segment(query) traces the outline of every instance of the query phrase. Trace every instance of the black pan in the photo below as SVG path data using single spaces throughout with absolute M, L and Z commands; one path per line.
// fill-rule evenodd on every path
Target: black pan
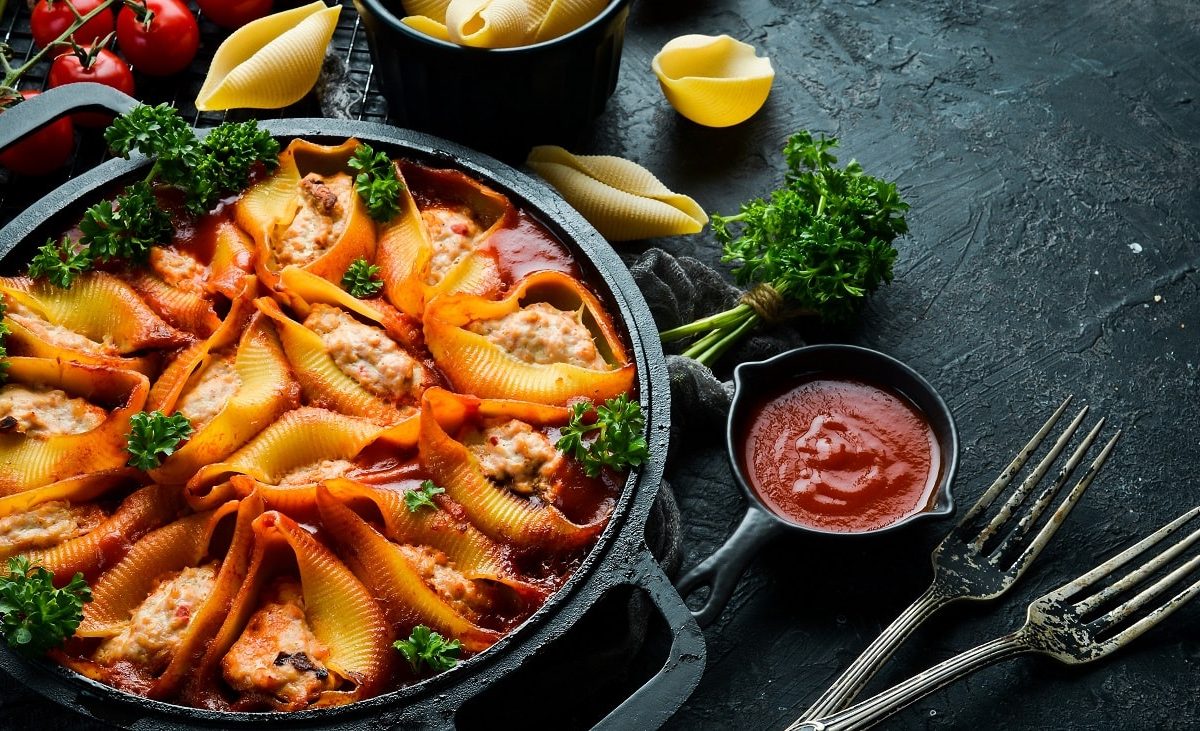
M 646 409 L 651 458 L 630 476 L 609 523 L 590 554 L 564 587 L 525 622 L 489 650 L 419 684 L 346 706 L 284 714 L 220 713 L 179 706 L 128 694 L 84 678 L 49 661 L 29 661 L 0 647 L 0 669 L 55 702 L 96 720 L 135 729 L 243 729 L 268 724 L 281 728 L 318 729 L 357 727 L 452 728 L 456 712 L 464 703 L 515 670 L 569 630 L 606 594 L 629 586 L 641 590 L 657 608 L 671 632 L 670 654 L 662 668 L 596 726 L 605 729 L 657 729 L 685 700 L 698 683 L 705 664 L 705 645 L 701 630 L 645 544 L 645 524 L 661 483 L 669 435 L 670 397 L 666 366 L 650 311 L 622 261 L 597 231 L 547 186 L 487 156 L 434 137 L 380 124 L 326 119 L 280 119 L 261 124 L 283 142 L 297 136 L 329 144 L 353 136 L 391 154 L 434 166 L 460 169 L 500 191 L 536 218 L 570 249 L 592 285 L 627 329 L 639 377 L 639 397 Z M 0 260 L 11 257 L 5 269 L 13 271 L 24 266 L 38 245 L 66 228 L 114 182 L 130 182 L 150 164 L 145 157 L 111 160 L 59 187 L 0 229 Z M 124 112 L 137 103 L 132 98 L 98 84 L 74 84 L 45 92 L 0 114 L 0 150 L 62 114 L 85 109 Z

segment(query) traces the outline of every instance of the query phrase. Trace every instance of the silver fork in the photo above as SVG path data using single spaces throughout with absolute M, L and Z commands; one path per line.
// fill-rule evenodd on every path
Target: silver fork
M 1177 532 L 1200 513 L 1199 505 L 1103 564 L 1030 603 L 1025 624 L 1016 631 L 973 648 L 939 664 L 875 696 L 830 716 L 794 725 L 802 731 L 851 731 L 866 729 L 922 697 L 966 675 L 1004 659 L 1026 653 L 1045 654 L 1067 664 L 1081 664 L 1103 658 L 1146 632 L 1200 593 L 1200 579 L 1161 603 L 1158 598 L 1200 567 L 1200 555 L 1196 555 L 1114 607 L 1115 600 L 1148 581 L 1200 539 L 1200 528 L 1106 587 L 1072 600 L 1160 541 Z
M 1082 408 L 1031 473 L 1004 501 L 995 515 L 985 522 L 984 513 L 993 505 L 1058 422 L 1072 399 L 1068 396 L 933 553 L 934 578 L 929 588 L 895 619 L 787 731 L 796 731 L 804 720 L 825 716 L 849 705 L 889 657 L 922 622 L 945 605 L 961 599 L 987 600 L 1000 596 L 1017 581 L 1049 541 L 1103 466 L 1120 435 L 1119 430 L 1108 442 L 1042 528 L 1028 541 L 1029 533 L 1068 480 L 1098 436 L 1105 421 L 1101 418 L 1075 449 L 1052 482 L 1027 506 L 1026 501 L 1049 471 L 1087 415 L 1087 407 Z

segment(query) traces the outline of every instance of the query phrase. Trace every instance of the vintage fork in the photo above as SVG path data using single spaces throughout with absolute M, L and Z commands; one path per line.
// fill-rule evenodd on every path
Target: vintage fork
M 1087 407 L 1081 409 L 1030 475 L 1015 489 L 991 519 L 984 523 L 984 513 L 993 505 L 1057 423 L 1072 399 L 1068 396 L 933 553 L 934 578 L 929 588 L 907 608 L 787 730 L 796 731 L 804 720 L 826 716 L 849 705 L 888 658 L 920 624 L 944 605 L 962 599 L 982 600 L 996 598 L 1013 585 L 1043 549 L 1085 491 L 1110 454 L 1121 432 L 1115 433 L 1043 527 L 1026 543 L 1029 533 L 1087 453 L 1105 423 L 1102 418 L 1084 438 L 1051 482 L 1030 505 L 1023 505 L 1067 445 L 1087 414 Z
M 1045 654 L 1067 664 L 1081 664 L 1102 658 L 1139 637 L 1200 593 L 1200 579 L 1148 611 L 1144 611 L 1200 565 L 1200 555 L 1196 555 L 1111 609 L 1113 600 L 1148 581 L 1200 539 L 1200 528 L 1106 587 L 1071 601 L 1125 564 L 1179 530 L 1200 513 L 1199 505 L 1123 552 L 1055 590 L 1033 601 L 1028 608 L 1026 623 L 1016 631 L 973 648 L 939 664 L 879 694 L 835 714 L 795 725 L 800 731 L 852 731 L 866 729 L 922 697 L 966 675 L 1004 659 L 1026 653 Z

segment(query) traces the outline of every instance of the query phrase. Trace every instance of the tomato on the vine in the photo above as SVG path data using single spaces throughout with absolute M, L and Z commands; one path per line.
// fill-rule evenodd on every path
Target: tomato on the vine
M 106 0 L 38 0 L 32 9 L 30 21 L 31 33 L 36 44 L 40 47 L 45 47 L 57 40 L 76 20 L 72 5 L 82 18 L 102 4 Z M 79 44 L 92 44 L 114 31 L 114 16 L 111 10 L 105 9 L 90 19 L 72 34 L 74 38 Z
M 54 88 L 77 82 L 94 82 L 109 86 L 131 96 L 135 93 L 134 78 L 129 66 L 118 56 L 106 48 L 87 48 L 78 46 L 73 50 L 57 56 L 52 62 L 48 75 L 48 86 Z M 72 116 L 74 123 L 86 127 L 106 127 L 112 120 L 112 116 L 100 113 L 80 113 Z
M 265 16 L 272 10 L 273 0 L 196 0 L 199 7 L 205 17 L 222 27 L 229 29 L 236 29 L 252 21 Z
M 196 54 L 199 44 L 199 29 L 195 17 L 185 3 L 178 0 L 137 0 L 132 4 L 126 4 L 118 14 L 116 29 L 118 44 L 121 52 L 140 73 L 155 76 L 169 76 L 187 68 Z
M 0 152 L 0 166 L 24 175 L 44 175 L 64 166 L 71 158 L 74 148 L 74 129 L 70 118 L 65 116 L 54 121 Z M 20 92 L 26 100 L 36 95 L 38 91 L 29 90 Z

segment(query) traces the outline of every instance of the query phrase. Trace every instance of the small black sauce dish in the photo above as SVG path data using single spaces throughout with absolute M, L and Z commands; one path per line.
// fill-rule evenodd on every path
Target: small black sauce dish
M 721 613 L 750 559 L 767 540 L 787 532 L 816 533 L 845 540 L 893 531 L 922 520 L 950 515 L 955 510 L 951 487 L 956 471 L 959 446 L 956 426 L 948 406 L 928 382 L 908 365 L 880 352 L 856 346 L 835 344 L 800 347 L 763 361 L 742 363 L 734 371 L 735 391 L 727 423 L 726 438 L 728 453 L 735 478 L 749 505 L 740 525 L 721 547 L 677 582 L 677 589 L 684 598 L 707 586 L 710 592 L 698 609 L 691 611 L 702 627 L 712 623 Z M 775 513 L 765 505 L 742 468 L 739 455 L 756 407 L 762 400 L 815 377 L 859 380 L 889 388 L 907 398 L 926 418 L 940 450 L 940 473 L 927 507 L 885 527 L 855 532 L 835 532 L 798 524 Z
M 400 22 L 404 14 L 400 0 L 354 0 L 364 22 L 375 69 L 392 116 L 398 125 L 437 134 L 509 161 L 521 162 L 533 145 L 555 144 L 571 148 L 584 140 L 593 119 L 601 113 L 616 86 L 630 0 L 613 0 L 600 14 L 576 30 L 549 41 L 515 48 L 485 49 L 462 46 L 433 38 Z

